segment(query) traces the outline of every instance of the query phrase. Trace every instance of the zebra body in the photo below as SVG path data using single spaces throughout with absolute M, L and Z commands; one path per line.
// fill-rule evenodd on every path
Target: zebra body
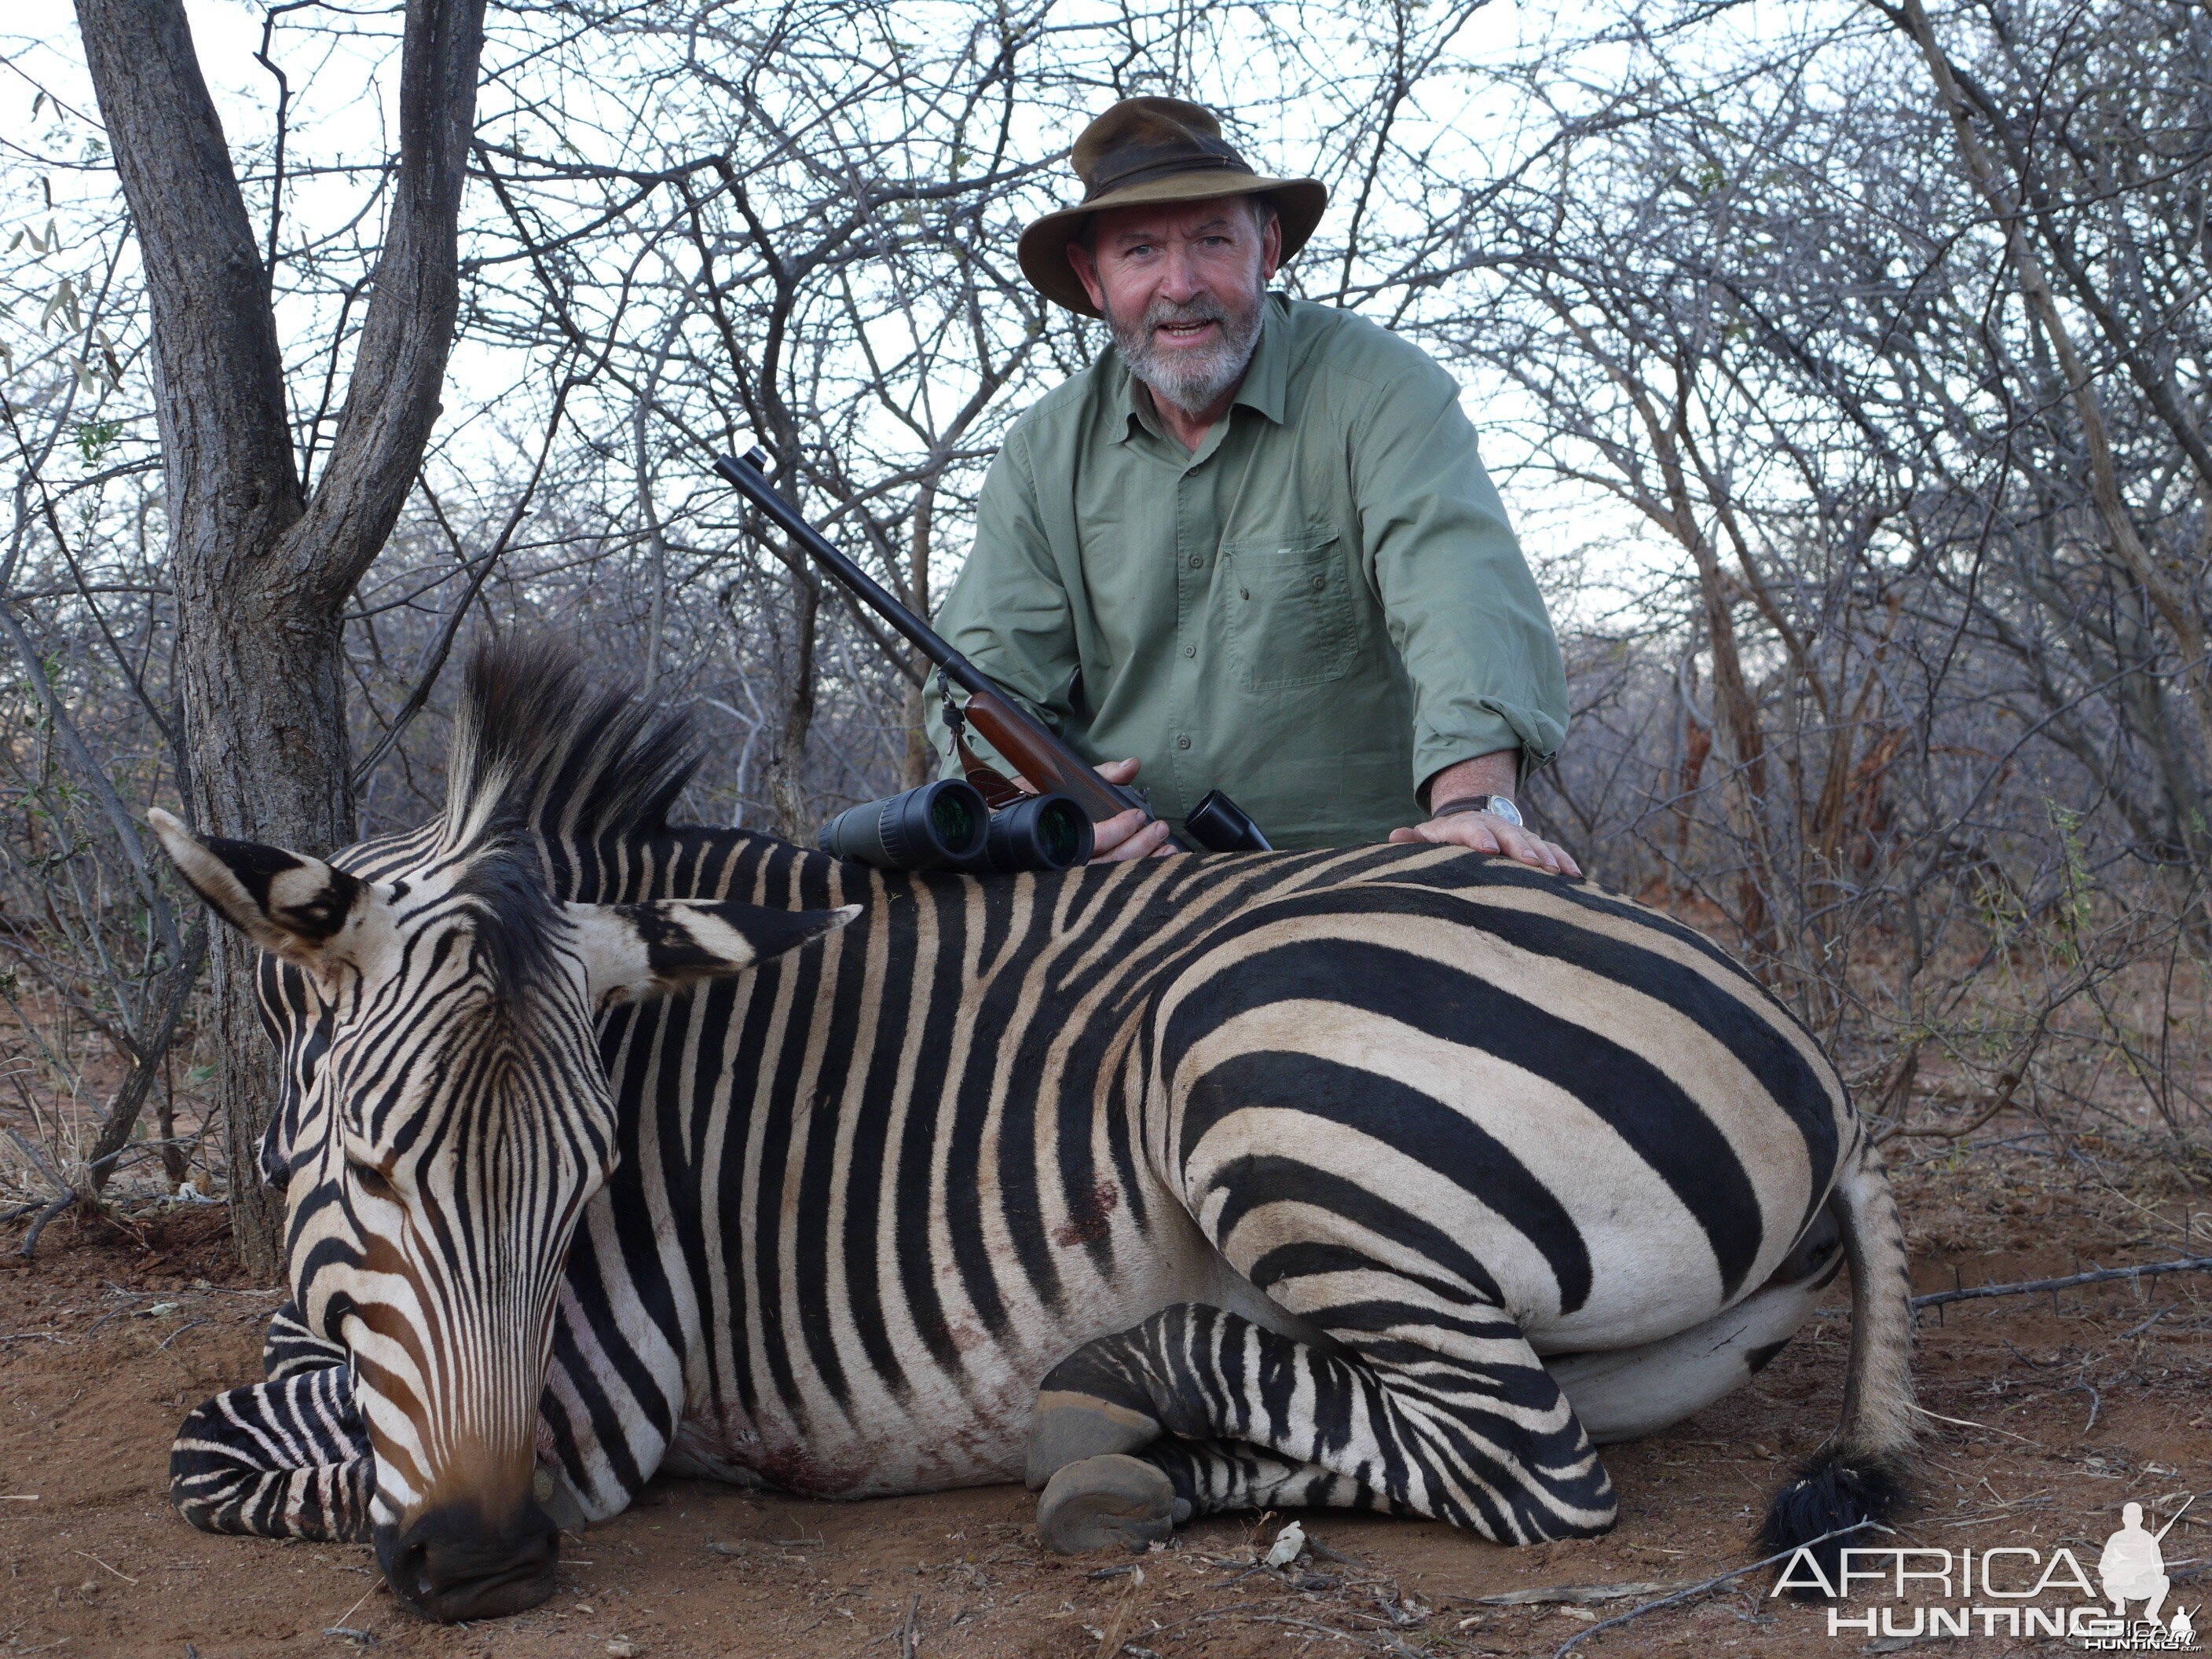
M 531 1453 L 538 1500 L 568 1526 L 616 1514 L 660 1470 L 845 1498 L 1026 1478 L 1045 1490 L 1040 1527 L 1065 1547 L 1154 1539 L 1193 1510 L 1315 1502 L 1428 1514 L 1514 1542 L 1604 1530 L 1616 1503 L 1593 1445 L 1676 1421 L 1740 1382 L 1789 1338 L 1851 1250 L 1859 1286 L 1852 1404 L 1837 1458 L 1893 1470 L 1909 1441 L 1901 1242 L 1878 1164 L 1830 1066 L 1778 1003 L 1693 932 L 1613 894 L 1450 848 L 1398 847 L 1167 860 L 994 879 L 880 874 L 757 835 L 662 828 L 615 836 L 566 830 L 540 791 L 535 821 L 551 891 L 577 905 L 713 900 L 738 913 L 856 914 L 809 949 L 599 1017 L 598 1053 L 612 1086 L 611 1173 L 581 1206 L 558 1277 Z M 190 1519 L 227 1530 L 358 1533 L 360 1474 L 303 1480 L 288 1466 L 327 1424 L 314 1463 L 360 1467 L 362 1432 L 334 1407 L 331 1370 L 358 1363 L 318 1280 L 314 1217 L 352 1202 L 328 1150 L 332 1091 L 314 1086 L 335 1006 L 307 975 L 270 968 L 263 991 L 290 1081 L 264 1163 L 289 1182 L 297 1307 L 272 1334 L 272 1380 L 202 1407 L 179 1437 L 173 1491 Z M 358 848 L 335 862 L 386 885 L 436 862 L 451 828 Z M 288 1417 L 282 1453 L 238 1427 L 258 1411 Z
M 1262 1144 L 1281 1156 L 1419 1187 L 1428 1224 L 1467 1243 L 1538 1352 L 1636 1347 L 1705 1323 L 1772 1273 L 1825 1198 L 1843 1125 L 1825 1071 L 1793 1046 L 1805 1126 L 1734 1079 L 1732 1127 L 1795 1144 L 1741 1213 L 1686 1204 L 1618 1139 L 1610 1148 L 1621 1214 L 1581 1241 L 1589 1261 L 1553 1261 L 1522 1203 L 1588 1170 L 1599 1121 L 1563 1086 L 1528 1107 L 1510 1061 L 1430 1032 L 1330 1026 L 1322 1042 L 1358 1046 L 1358 1085 L 1412 1108 L 1425 1085 L 1526 1170 L 1530 1193 L 1468 1191 L 1469 1175 L 1423 1165 L 1367 1125 L 1334 1123 L 1273 1103 L 1199 1135 L 1189 1124 L 1189 1086 L 1253 1051 L 1276 1057 L 1313 1046 L 1306 996 L 1267 1002 L 1192 1042 L 1175 1028 L 1192 999 L 1234 991 L 1206 941 L 1254 923 L 1313 937 L 1322 959 L 1363 936 L 1403 939 L 1403 906 L 1573 915 L 1648 933 L 1689 976 L 1735 972 L 1633 908 L 1464 854 L 1383 849 L 1018 878 L 1019 896 L 964 880 L 875 878 L 784 847 L 727 842 L 696 895 L 811 907 L 859 901 L 863 918 L 807 957 L 689 1000 L 629 1010 L 602 1038 L 622 1101 L 682 1101 L 674 1125 L 641 1109 L 619 1172 L 587 1215 L 570 1282 L 598 1288 L 564 1304 L 549 1396 L 565 1475 L 592 1517 L 617 1510 L 656 1466 L 854 1497 L 1000 1480 L 1019 1474 L 1036 1381 L 1065 1354 L 1180 1303 L 1220 1306 L 1297 1337 L 1313 1331 L 1228 1261 L 1202 1223 L 1229 1198 L 1217 1166 Z M 1430 923 L 1428 971 L 1459 975 L 1494 945 L 1478 926 Z M 663 1394 L 644 1412 L 600 1394 L 613 1352 L 644 1357 Z M 1606 986 L 1590 982 L 1582 1041 L 1602 1041 Z M 631 1443 L 596 1445 L 580 1425 L 613 1416 Z M 620 1214 L 653 1218 L 653 1249 L 617 1224 Z M 1722 1266 L 1708 1230 L 1725 1232 L 1735 1253 Z M 648 1331 L 620 1313 L 665 1308 Z

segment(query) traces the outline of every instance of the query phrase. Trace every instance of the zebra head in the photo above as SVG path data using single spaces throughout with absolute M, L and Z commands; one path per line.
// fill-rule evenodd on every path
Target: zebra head
M 203 899 L 262 949 L 296 970 L 317 1007 L 313 1064 L 285 1066 L 301 1095 L 284 1109 L 296 1142 L 288 1148 L 289 1260 L 295 1304 L 310 1332 L 347 1350 L 374 1462 L 373 1539 L 388 1583 L 416 1611 L 446 1620 L 512 1613 L 552 1593 L 557 1530 L 533 1494 L 538 1415 L 566 1254 L 584 1210 L 617 1159 L 617 1106 L 594 1038 L 601 1011 L 741 971 L 851 921 L 858 908 L 794 912 L 707 900 L 590 904 L 556 899 L 544 849 L 525 829 L 542 799 L 546 769 L 486 726 L 481 700 L 460 724 L 443 823 L 398 843 L 397 859 L 357 860 L 368 874 L 275 847 L 194 836 L 167 813 L 149 815 L 165 849 Z

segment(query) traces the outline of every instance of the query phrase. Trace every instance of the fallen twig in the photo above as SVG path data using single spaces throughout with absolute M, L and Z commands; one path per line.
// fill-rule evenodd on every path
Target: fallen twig
M 1914 1402 L 1911 1407 L 1916 1413 L 1932 1420 L 2000 1435 L 2041 1449 L 2041 1443 L 2008 1430 L 1946 1415 L 1928 1409 Z
M 90 1559 L 114 1576 L 135 1586 L 139 1581 L 110 1565 L 94 1554 L 81 1549 L 73 1552 L 86 1559 Z
M 1486 1606 L 1587 1605 L 1661 1591 L 1670 1591 L 1677 1586 L 1671 1581 L 1650 1581 L 1601 1584 L 1553 1586 L 1514 1591 L 1474 1598 L 1474 1604 Z
M 1610 1629 L 1626 1625 L 1650 1613 L 1680 1605 L 1722 1586 L 1793 1557 L 1802 1548 L 1807 1548 L 1870 1528 L 1888 1530 L 1870 1518 L 1829 1532 L 1792 1548 L 1699 1583 L 1594 1625 L 1570 1638 L 1555 1651 L 1552 1659 L 1561 1659 L 1583 1641 Z
M 2091 1404 L 2088 1418 L 2082 1431 L 2084 1435 L 2094 1431 L 2101 1411 L 2101 1396 L 2099 1391 L 2084 1378 L 2078 1378 L 2075 1382 L 2063 1386 L 2057 1392 L 2086 1392 L 2090 1395 Z
M 1145 1580 L 1139 1568 L 1133 1574 L 1131 1581 L 1111 1614 L 1105 1620 L 1095 1659 L 1116 1659 L 1121 1651 L 1130 1623 L 1135 1616 L 1137 1598 Z
M 2045 1279 L 2003 1285 L 1984 1285 L 1935 1292 L 1913 1297 L 1911 1304 L 1915 1310 L 1964 1301 L 2014 1295 L 2041 1293 L 2100 1283 L 2136 1279 L 2175 1272 L 2212 1271 L 2212 1256 L 2196 1256 L 2121 1268 L 2106 1269 Z
M 325 1628 L 324 1634 L 330 1634 L 335 1630 L 346 1630 L 346 1621 L 385 1582 L 380 1571 L 375 1577 L 370 1587 L 343 1613 L 335 1620 L 332 1627 Z

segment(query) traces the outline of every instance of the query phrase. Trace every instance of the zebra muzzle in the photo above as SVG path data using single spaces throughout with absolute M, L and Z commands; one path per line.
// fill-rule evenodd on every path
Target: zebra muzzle
M 422 1616 L 441 1623 L 500 1616 L 520 1611 L 548 1599 L 554 1589 L 559 1531 L 536 1502 L 526 1502 L 504 1524 L 494 1524 L 471 1503 L 453 1500 L 430 1507 L 402 1526 L 380 1526 L 375 1532 L 375 1551 L 387 1583 L 404 1604 Z

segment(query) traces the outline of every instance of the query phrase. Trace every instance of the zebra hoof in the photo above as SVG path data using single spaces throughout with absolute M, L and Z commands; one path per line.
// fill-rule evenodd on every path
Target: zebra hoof
M 1039 1394 L 1027 1447 L 1025 1483 L 1032 1492 L 1044 1487 L 1060 1469 L 1079 1462 L 1110 1454 L 1137 1452 L 1160 1437 L 1160 1424 L 1150 1416 L 1088 1395 L 1048 1390 Z
M 1085 1458 L 1060 1468 L 1048 1483 L 1040 1501 L 1036 1524 L 1040 1542 L 1054 1553 L 1078 1554 L 1116 1547 L 1140 1553 L 1154 1542 L 1164 1542 L 1171 1537 L 1177 1509 L 1188 1514 L 1188 1504 L 1179 1502 L 1168 1476 L 1153 1465 L 1127 1455 L 1110 1454 Z
M 568 1483 L 542 1462 L 533 1472 L 533 1494 L 560 1530 L 574 1534 L 585 1532 L 590 1520 Z

